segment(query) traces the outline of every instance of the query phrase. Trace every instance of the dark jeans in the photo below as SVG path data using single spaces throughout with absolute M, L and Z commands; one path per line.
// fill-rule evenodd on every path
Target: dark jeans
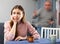
M 39 34 L 41 35 L 41 28 L 43 27 L 40 26 L 38 26 L 36 27 Z
M 40 35 L 41 37 L 41 29 L 42 27 L 41 26 L 37 26 L 36 28 L 38 32 Z M 52 25 L 54 25 L 54 24 L 47 26 L 51 28 L 56 27 Z M 45 31 L 44 33 L 45 29 L 43 32 L 43 36 L 46 36 L 44 35 Z M 47 34 L 47 31 L 46 32 Z
M 41 28 L 42 28 L 39 24 L 39 26 L 32 25 L 34 28 L 35 26 L 35 28 L 40 35 L 41 37 Z M 55 27 L 55 24 L 53 24 L 51 25 L 47 26 L 51 28 Z M 44 34 L 42 35 L 45 36 Z M 44 33 L 44 31 L 42 32 Z M 46 33 L 47 33 L 47 32 L 46 31 Z

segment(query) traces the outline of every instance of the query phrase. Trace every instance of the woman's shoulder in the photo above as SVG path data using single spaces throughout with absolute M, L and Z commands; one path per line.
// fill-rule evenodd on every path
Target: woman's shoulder
M 32 24 L 28 21 L 25 22 L 25 23 L 27 26 Z

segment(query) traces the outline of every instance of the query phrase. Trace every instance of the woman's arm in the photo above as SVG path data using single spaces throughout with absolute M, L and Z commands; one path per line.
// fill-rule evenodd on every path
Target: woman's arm
M 4 37 L 5 41 L 13 40 L 15 36 L 16 28 L 16 23 L 14 23 L 12 29 L 10 26 L 9 22 L 6 22 L 4 25 Z
M 31 33 L 35 40 L 36 39 L 40 39 L 40 36 L 36 29 L 35 29 L 28 21 L 27 26 L 29 30 L 29 33 Z

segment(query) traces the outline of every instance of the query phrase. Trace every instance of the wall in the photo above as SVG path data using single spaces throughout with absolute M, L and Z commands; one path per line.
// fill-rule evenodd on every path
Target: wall
M 57 27 L 60 27 L 59 22 L 59 0 L 56 1 L 56 5 L 57 15 Z
M 13 7 L 14 6 L 18 4 L 18 5 L 22 5 L 24 9 L 25 9 L 26 15 L 27 20 L 31 22 L 32 15 L 33 11 L 36 7 L 36 1 L 32 0 L 0 0 L 0 22 L 4 22 L 10 19 L 10 12 Z

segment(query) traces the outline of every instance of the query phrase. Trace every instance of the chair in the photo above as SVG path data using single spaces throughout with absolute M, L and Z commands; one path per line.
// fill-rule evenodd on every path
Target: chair
M 0 44 L 4 44 L 4 23 L 0 23 Z
M 56 39 L 60 39 L 60 28 L 54 28 L 42 27 L 41 32 L 41 38 L 45 38 L 49 39 L 51 35 L 56 35 Z

